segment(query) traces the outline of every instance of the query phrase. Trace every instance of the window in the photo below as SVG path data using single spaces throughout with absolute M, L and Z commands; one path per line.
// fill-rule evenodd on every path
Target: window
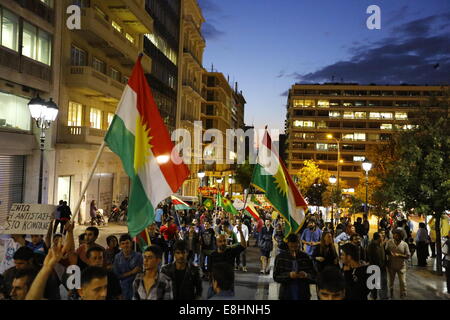
M 368 141 L 376 141 L 380 140 L 380 135 L 378 134 L 368 134 Z
M 301 139 L 309 139 L 314 140 L 315 138 L 315 134 L 313 133 L 295 133 L 294 136 L 294 138 Z
M 381 118 L 384 119 L 393 119 L 393 114 L 391 113 L 385 112 L 381 112 L 383 113 L 380 113 Z
M 297 100 L 293 100 L 294 106 L 295 107 L 315 107 L 315 101 L 313 100 L 301 100 L 295 99 Z
M 97 129 L 101 129 L 101 112 L 100 110 L 95 108 L 91 108 L 90 111 L 90 127 L 93 128 Z
M 344 102 L 343 105 L 345 107 L 350 107 L 354 106 L 353 102 Z
M 111 78 L 119 82 L 121 81 L 121 73 L 117 70 L 113 68 L 112 67 L 110 71 L 111 75 L 110 73 Z
M 318 100 L 317 107 L 325 108 L 329 108 L 329 100 Z
M 297 120 L 295 121 L 294 122 L 294 127 L 307 127 L 314 128 L 315 126 L 315 122 L 313 121 L 301 121 Z
M 23 26 L 23 43 L 22 54 L 30 58 L 35 59 L 36 59 L 36 52 L 37 32 L 37 28 L 30 24 L 24 21 Z
M 370 116 L 369 114 L 370 119 L 380 119 L 380 117 L 381 117 L 379 112 L 370 112 Z
M 317 143 L 316 146 L 316 150 L 325 151 L 329 150 L 328 149 L 328 144 L 321 143 Z
M 69 101 L 68 118 L 68 126 L 82 126 L 82 105 L 78 103 Z
M 392 130 L 392 124 L 381 124 L 380 127 L 381 130 Z
M 363 156 L 353 156 L 353 161 L 357 162 L 361 162 L 365 161 L 365 157 Z
M 354 113 L 352 112 L 344 112 L 344 119 L 354 119 Z
M 349 133 L 351 134 L 343 134 L 343 135 L 342 139 L 345 140 L 353 140 L 354 138 L 354 137 L 353 133 Z
M 167 42 L 161 37 L 155 34 L 146 34 L 145 36 L 149 41 L 153 43 L 153 45 L 157 47 L 168 59 L 172 61 L 173 64 L 177 65 L 177 52 L 171 48 Z
M 2 8 L 1 23 L 1 45 L 15 51 L 18 51 L 19 23 L 19 20 L 17 16 L 10 12 Z
M 395 114 L 395 118 L 398 120 L 404 120 L 408 119 L 408 114 L 405 112 L 396 112 Z
M 341 117 L 341 113 L 338 111 L 330 111 L 329 113 L 329 117 L 332 118 L 339 118 Z
M 134 37 L 129 34 L 130 33 L 125 33 L 125 36 L 128 41 L 133 44 L 135 43 L 135 41 Z
M 101 60 L 95 57 L 93 59 L 92 65 L 94 69 L 102 73 L 106 74 L 106 63 Z
M 122 32 L 122 28 L 118 23 L 113 20 L 112 21 L 111 23 L 113 28 L 120 33 Z
M 359 141 L 365 141 L 366 139 L 366 134 L 364 133 L 354 133 L 354 140 Z
M 72 66 L 86 66 L 87 64 L 87 55 L 85 51 L 77 47 L 72 45 L 71 50 L 71 62 Z
M 355 118 L 360 119 L 365 119 L 367 115 L 366 112 L 355 112 Z
M 317 123 L 317 128 L 328 128 L 327 124 L 325 123 L 327 122 L 321 121 Z
M 112 113 L 108 112 L 107 115 L 107 119 L 108 127 L 110 126 L 114 117 L 114 113 Z
M 0 92 L 0 128 L 2 128 L 28 131 L 31 130 L 31 116 L 28 107 L 29 98 L 27 99 L 14 95 L 8 93 Z
M 38 35 L 37 57 L 37 60 L 42 63 L 49 65 L 51 65 L 51 35 L 48 33 L 41 30 L 39 30 Z

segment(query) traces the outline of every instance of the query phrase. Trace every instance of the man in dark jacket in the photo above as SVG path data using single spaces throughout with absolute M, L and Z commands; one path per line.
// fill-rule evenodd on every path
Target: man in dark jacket
M 370 265 L 376 265 L 380 268 L 381 272 L 381 290 L 374 289 L 372 292 L 372 296 L 374 300 L 376 300 L 379 292 L 379 298 L 383 300 L 388 299 L 387 292 L 387 280 L 386 259 L 386 255 L 383 243 L 384 240 L 380 234 L 377 232 L 373 234 L 373 239 L 370 243 L 367 249 L 367 259 Z
M 273 275 L 275 281 L 281 284 L 279 291 L 279 300 L 310 300 L 311 296 L 310 289 L 310 284 L 315 283 L 315 272 L 312 261 L 306 253 L 300 250 L 298 235 L 292 234 L 288 238 L 288 251 L 282 252 L 276 256 Z
M 201 299 L 202 295 L 202 283 L 200 275 L 200 269 L 188 261 L 188 256 L 187 243 L 183 240 L 177 240 L 174 245 L 174 254 L 175 262 L 162 266 L 161 272 L 168 276 L 172 281 L 173 294 L 174 300 L 190 300 Z

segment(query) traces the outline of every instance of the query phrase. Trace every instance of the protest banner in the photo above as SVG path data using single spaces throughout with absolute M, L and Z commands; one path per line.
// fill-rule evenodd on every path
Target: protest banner
M 54 217 L 54 213 L 56 209 L 56 205 L 28 204 L 13 204 L 8 214 L 4 228 L 2 231 L 3 234 L 16 234 L 39 235 L 43 235 L 47 234 L 50 223 Z

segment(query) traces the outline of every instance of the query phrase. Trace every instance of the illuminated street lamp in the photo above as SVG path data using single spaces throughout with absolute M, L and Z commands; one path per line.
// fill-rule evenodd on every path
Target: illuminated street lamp
M 334 214 L 333 210 L 334 206 L 334 200 L 333 193 L 332 194 L 332 204 L 331 219 L 331 223 L 334 230 Z M 333 190 L 334 192 L 334 185 L 336 184 L 337 180 L 337 179 L 333 174 L 331 177 L 330 175 L 329 181 L 333 186 Z
M 39 181 L 38 198 L 38 203 L 41 204 L 42 202 L 43 173 L 44 154 L 45 140 L 45 130 L 47 130 L 56 119 L 59 111 L 58 107 L 51 97 L 50 100 L 46 102 L 37 95 L 37 97 L 33 98 L 29 101 L 28 106 L 31 116 L 35 121 L 37 128 L 40 129 L 40 149 L 41 153 L 40 158 Z
M 340 159 L 340 144 L 341 140 L 336 138 L 331 134 L 327 134 L 327 139 L 333 139 L 336 141 L 338 150 L 337 163 L 337 187 L 339 190 L 340 186 L 340 163 L 344 162 Z
M 203 178 L 205 177 L 206 173 L 202 171 L 199 171 L 197 174 L 197 175 L 200 180 L 200 188 L 203 187 Z M 200 201 L 199 205 L 201 206 L 203 202 L 202 201 L 202 194 L 200 190 L 199 195 L 199 203 Z
M 366 173 L 366 193 L 365 210 L 365 214 L 367 217 L 368 213 L 368 174 L 372 167 L 372 163 L 370 162 L 366 159 L 363 163 L 362 161 L 362 167 L 363 169 Z

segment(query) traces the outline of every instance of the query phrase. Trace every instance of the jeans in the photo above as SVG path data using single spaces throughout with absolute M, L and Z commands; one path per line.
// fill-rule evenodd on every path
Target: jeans
M 405 297 L 407 292 L 406 289 L 406 266 L 399 270 L 394 270 L 390 268 L 388 268 L 389 280 L 389 287 L 391 295 L 391 299 L 393 298 L 394 286 L 395 278 L 397 274 L 398 274 L 400 285 L 400 297 Z
M 166 243 L 167 248 L 165 252 L 164 250 L 164 263 L 167 264 L 172 263 L 174 258 L 173 255 L 173 246 L 174 242 L 173 240 L 170 240 L 166 241 Z
M 209 254 L 208 254 L 203 251 L 202 250 L 200 257 L 200 262 L 201 268 L 203 271 L 204 272 L 211 271 L 208 269 L 209 259 Z
M 242 266 L 245 267 L 246 267 L 246 250 L 244 250 L 244 251 L 240 253 L 241 254 L 236 257 L 236 266 L 240 266 L 241 264 L 241 260 L 242 262 Z

